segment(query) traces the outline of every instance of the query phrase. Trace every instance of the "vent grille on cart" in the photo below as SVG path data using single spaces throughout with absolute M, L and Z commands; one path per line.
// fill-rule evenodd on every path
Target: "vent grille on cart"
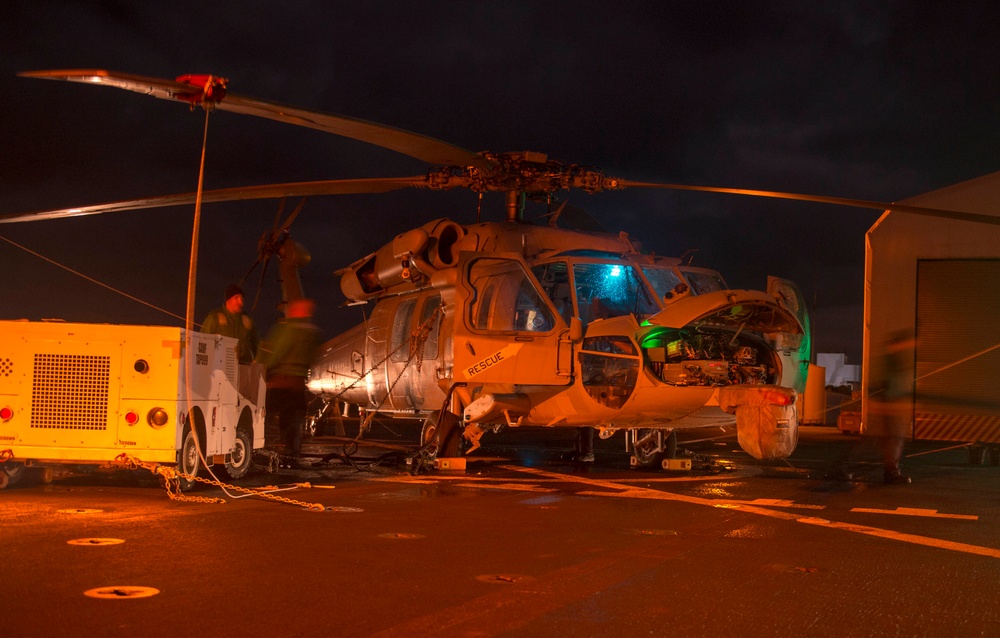
M 34 373 L 32 389 L 31 428 L 82 430 L 107 430 L 107 422 L 111 357 L 103 356 L 52 354 L 36 354 L 34 358 Z

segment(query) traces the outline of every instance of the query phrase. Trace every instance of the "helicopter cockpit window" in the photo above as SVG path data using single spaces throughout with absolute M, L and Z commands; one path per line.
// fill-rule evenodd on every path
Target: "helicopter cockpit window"
M 719 272 L 708 270 L 681 268 L 682 273 L 688 280 L 692 288 L 693 294 L 698 295 L 727 289 L 727 285 Z
M 581 319 L 585 324 L 597 319 L 633 314 L 639 317 L 650 315 L 659 310 L 659 306 L 651 299 L 645 284 L 631 265 L 623 263 L 576 263 L 573 268 L 577 300 Z
M 518 261 L 490 258 L 481 258 L 473 262 L 469 271 L 469 282 L 476 293 L 468 310 L 468 321 L 473 329 L 502 332 L 548 332 L 556 325 L 554 317 L 527 274 Z
M 544 291 L 552 302 L 558 313 L 568 325 L 573 314 L 573 303 L 567 263 L 563 261 L 539 265 L 532 268 L 532 272 L 541 283 Z
M 643 272 L 653 287 L 658 298 L 662 300 L 667 297 L 668 293 L 674 294 L 678 287 L 683 281 L 676 271 L 671 268 L 661 268 L 648 267 L 643 269 Z

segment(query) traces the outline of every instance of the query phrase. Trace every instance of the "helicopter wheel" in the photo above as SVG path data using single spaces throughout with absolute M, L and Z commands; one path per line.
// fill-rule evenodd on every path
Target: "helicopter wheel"
M 429 459 L 436 458 L 439 446 L 437 420 L 438 422 L 438 414 L 436 411 L 425 419 L 421 429 L 419 445 Z
M 661 461 L 662 455 L 658 448 L 658 431 L 651 429 L 639 429 L 632 432 L 633 440 L 633 459 L 635 466 L 643 468 L 650 468 L 658 465 Z
M 675 430 L 671 430 L 664 441 L 664 458 L 675 458 L 677 453 L 677 434 Z
M 663 458 L 675 458 L 677 447 L 677 438 L 676 431 L 672 430 L 665 437 L 662 429 L 635 429 L 631 432 L 632 438 L 632 449 L 634 466 L 644 468 L 650 468 L 659 466 Z

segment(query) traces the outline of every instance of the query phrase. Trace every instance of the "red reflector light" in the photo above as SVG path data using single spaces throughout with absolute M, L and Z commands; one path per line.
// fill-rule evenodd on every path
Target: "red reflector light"
M 125 420 L 128 425 L 134 425 L 138 422 L 139 418 L 138 414 L 134 411 L 130 411 L 125 414 Z
M 194 103 L 220 103 L 226 94 L 227 79 L 211 75 L 197 74 L 188 74 L 175 78 L 178 83 L 190 85 L 193 90 L 189 93 L 178 93 L 171 96 L 176 99 L 188 101 Z
M 5 406 L 5 407 L 0 408 L 0 420 L 5 421 L 10 420 L 13 416 L 13 410 L 9 407 Z
M 763 394 L 764 398 L 772 405 L 786 406 L 792 404 L 792 396 L 787 393 L 776 391 L 765 391 Z

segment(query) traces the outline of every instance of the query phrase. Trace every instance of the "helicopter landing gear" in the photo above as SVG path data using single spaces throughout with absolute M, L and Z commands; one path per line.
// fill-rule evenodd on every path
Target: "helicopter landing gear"
M 433 459 L 437 456 L 438 448 L 438 430 L 437 425 L 438 417 L 438 413 L 436 412 L 427 417 L 424 421 L 421 430 L 419 444 L 421 449 L 428 459 Z
M 431 459 L 439 456 L 445 458 L 462 456 L 463 428 L 459 417 L 451 412 L 446 411 L 433 413 L 426 418 L 422 426 L 420 438 L 420 446 Z
M 674 430 L 653 429 L 645 428 L 634 428 L 629 430 L 626 438 L 627 450 L 632 452 L 630 459 L 630 466 L 634 468 L 651 468 L 660 466 L 664 458 L 674 458 L 677 450 L 677 436 Z
M 411 473 L 415 474 L 424 469 L 438 468 L 443 469 L 465 469 L 465 460 L 462 456 L 463 428 L 458 416 L 445 410 L 430 414 L 424 421 L 421 430 L 418 453 L 406 462 L 411 465 Z

